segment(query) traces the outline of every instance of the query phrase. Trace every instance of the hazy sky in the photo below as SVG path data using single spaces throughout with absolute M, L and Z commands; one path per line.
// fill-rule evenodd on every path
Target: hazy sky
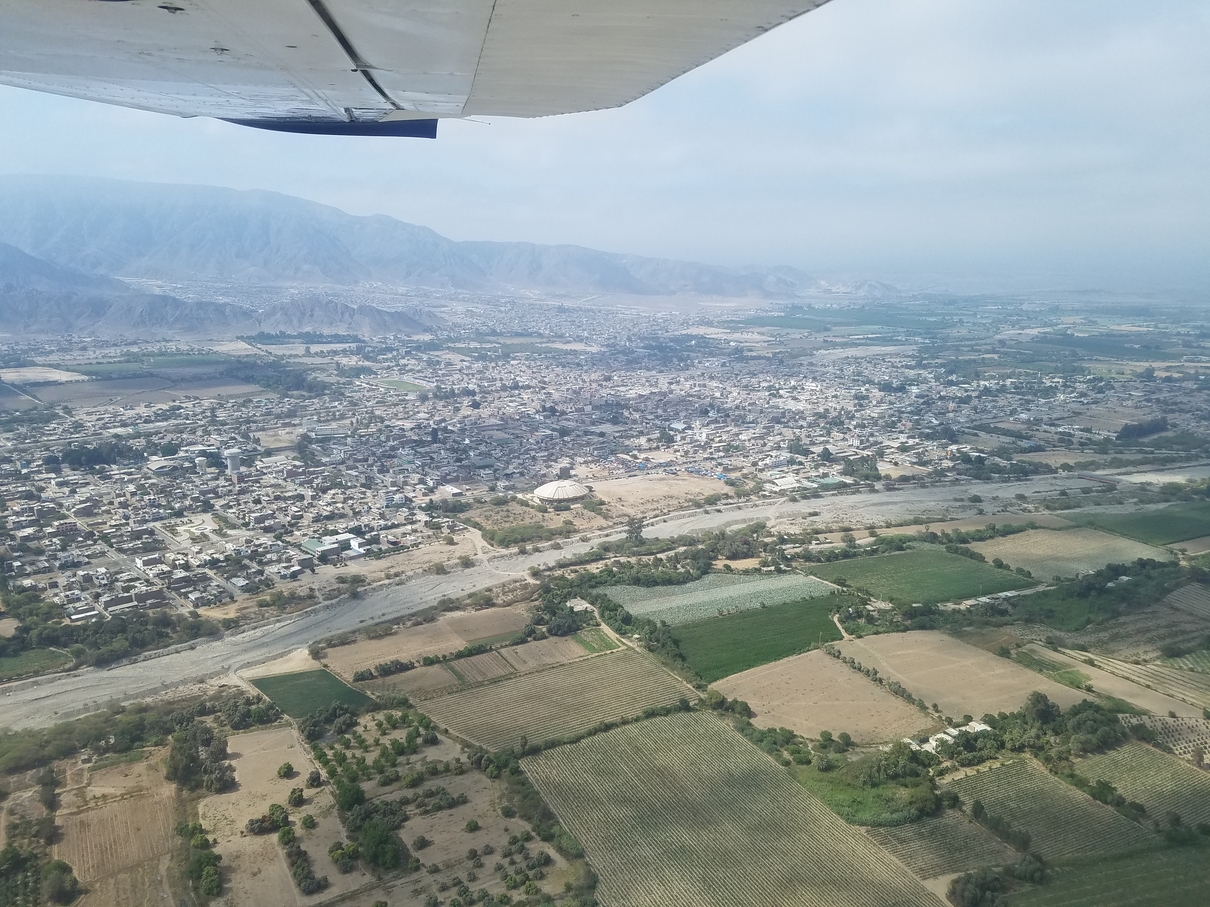
M 603 249 L 729 264 L 792 264 L 822 276 L 871 276 L 916 286 L 939 284 L 1156 288 L 1210 285 L 1210 3 L 1198 0 L 834 0 L 831 3 L 619 110 L 544 119 L 441 123 L 437 141 L 283 136 L 205 120 L 184 120 L 0 87 L 0 172 L 63 173 L 271 189 L 329 203 L 355 213 L 384 213 L 432 227 L 449 237 L 575 243 Z

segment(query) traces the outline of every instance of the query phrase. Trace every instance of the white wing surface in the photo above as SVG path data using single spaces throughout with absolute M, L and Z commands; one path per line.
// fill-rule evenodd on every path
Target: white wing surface
M 0 83 L 175 115 L 214 117 L 292 131 L 362 134 L 433 135 L 438 118 L 483 115 L 533 117 L 621 106 L 774 27 L 822 5 L 827 0 L 0 0 Z

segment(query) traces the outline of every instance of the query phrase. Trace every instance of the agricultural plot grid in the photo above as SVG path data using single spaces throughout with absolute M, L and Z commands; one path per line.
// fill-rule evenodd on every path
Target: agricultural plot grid
M 608 596 L 633 614 L 676 625 L 730 613 L 789 603 L 794 601 L 826 595 L 834 591 L 832 586 L 814 577 L 796 574 L 776 576 L 759 576 L 710 574 L 702 578 L 681 586 L 646 587 L 626 586 L 611 587 L 607 591 Z
M 1107 753 L 1094 755 L 1079 761 L 1076 771 L 1091 781 L 1104 780 L 1114 785 L 1127 800 L 1142 803 L 1151 818 L 1161 818 L 1170 811 L 1176 812 L 1189 825 L 1210 821 L 1210 774 L 1183 763 L 1178 759 L 1141 744 L 1130 743 Z
M 657 717 L 522 760 L 525 770 L 568 829 L 582 842 L 587 857 L 600 874 L 599 898 L 606 907 L 916 907 L 936 907 L 936 899 L 899 864 L 798 785 L 762 751 L 708 713 L 696 712 Z
M 1144 716 L 1129 716 L 1126 720 L 1129 724 L 1142 723 L 1156 733 L 1161 742 L 1172 748 L 1173 752 L 1182 759 L 1192 760 L 1195 747 L 1201 747 L 1204 754 L 1210 754 L 1210 718 L 1177 717 L 1142 715 Z
M 424 710 L 435 722 L 470 742 L 494 749 L 518 745 L 524 736 L 531 744 L 581 735 L 603 722 L 633 717 L 649 707 L 671 706 L 683 697 L 693 699 L 693 692 L 643 655 L 627 649 L 602 654 L 439 697 L 425 703 Z
M 986 829 L 954 810 L 948 810 L 938 816 L 900 826 L 868 828 L 866 832 L 872 840 L 890 853 L 919 878 L 926 879 L 948 874 L 972 871 L 981 867 L 1007 865 L 1019 859 L 1019 854 Z
M 1076 857 L 1125 853 L 1156 844 L 1158 839 L 1150 832 L 1028 761 L 1019 761 L 1006 764 L 953 781 L 948 786 L 968 804 L 978 798 L 989 813 L 1007 820 L 1014 828 L 1028 832 L 1031 837 L 1031 849 L 1052 861 Z

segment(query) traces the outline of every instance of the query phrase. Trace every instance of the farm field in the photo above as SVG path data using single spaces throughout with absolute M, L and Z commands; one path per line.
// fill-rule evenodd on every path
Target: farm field
M 176 821 L 176 793 L 174 785 L 166 781 L 159 761 L 165 752 L 159 749 L 150 760 L 121 764 L 83 774 L 82 785 L 68 787 L 61 795 L 62 807 L 55 817 L 63 832 L 54 847 L 54 857 L 68 861 L 81 881 L 90 882 L 104 877 L 146 874 L 145 864 L 158 865 L 159 858 L 169 854 L 176 844 L 173 828 Z M 69 786 L 75 778 L 70 771 L 66 776 Z
M 713 686 L 726 697 L 747 701 L 755 713 L 753 723 L 761 727 L 787 727 L 807 737 L 818 737 L 820 731 L 848 732 L 857 744 L 870 744 L 897 740 L 927 728 L 931 722 L 929 716 L 822 651 L 816 650 L 751 669 L 716 682 Z
M 1210 708 L 1210 675 L 1195 671 L 1189 671 L 1160 664 L 1137 665 L 1099 655 L 1094 659 L 1099 667 L 1105 671 L 1162 694 L 1191 704 L 1198 709 Z M 1073 658 L 1080 657 L 1078 653 L 1066 652 Z M 1183 710 L 1176 709 L 1178 715 Z
M 849 827 L 798 785 L 762 751 L 708 713 L 694 712 L 653 718 L 522 760 L 526 772 L 564 824 L 581 843 L 601 879 L 596 895 L 606 907 L 684 904 L 699 907 L 830 907 L 937 906 L 934 897 L 898 863 L 870 844 L 859 830 Z M 742 872 L 719 871 L 720 867 L 744 867 Z
M 1105 669 L 1105 658 L 1099 655 L 1091 657 L 1095 664 L 1090 666 L 1084 659 L 1090 657 L 1085 653 L 1073 651 L 1055 651 L 1031 642 L 1016 653 L 1015 658 L 1037 658 L 1070 671 L 1077 672 L 1092 684 L 1093 693 L 1085 693 L 1085 697 L 1095 699 L 1098 694 L 1110 696 L 1123 700 L 1140 709 L 1157 714 L 1166 714 L 1171 711 L 1178 715 L 1191 716 L 1200 714 L 1200 708 L 1183 700 L 1143 685 Z
M 713 573 L 685 585 L 650 587 L 624 586 L 608 587 L 605 591 L 609 598 L 633 614 L 668 623 L 673 626 L 737 612 L 781 605 L 826 595 L 834 591 L 833 587 L 813 577 L 799 574 L 779 575 L 741 575 Z
M 427 701 L 423 710 L 436 722 L 462 738 L 494 750 L 518 745 L 523 736 L 534 744 L 582 734 L 602 722 L 633 717 L 649 707 L 674 705 L 682 697 L 693 698 L 693 692 L 643 655 L 627 648 L 538 671 L 511 677 L 480 687 L 464 690 Z
M 1130 717 L 1129 722 L 1141 722 L 1155 732 L 1159 740 L 1170 747 L 1177 756 L 1186 760 L 1192 760 L 1194 747 L 1201 747 L 1204 753 L 1210 754 L 1210 719 L 1202 717 L 1176 717 L 1146 715 Z
M 944 875 L 972 871 L 981 867 L 1006 865 L 1019 859 L 1018 853 L 986 829 L 956 810 L 946 810 L 940 815 L 902 826 L 871 828 L 866 832 L 874 842 L 889 852 L 921 880 Z
M 591 653 L 574 637 L 550 637 L 542 640 L 503 648 L 498 651 L 517 672 L 525 672 L 564 663 L 585 657 Z M 595 632 L 602 635 L 600 630 L 596 628 Z
M 1066 870 L 1054 876 L 1049 884 L 1011 895 L 1007 902 L 1010 907 L 1163 907 L 1204 904 L 1206 891 L 1210 889 L 1210 863 L 1203 849 L 1194 847 L 1163 850 L 1129 857 L 1093 862 Z
M 1148 545 L 1088 528 L 1074 528 L 1061 531 L 1040 529 L 971 544 L 971 548 L 981 553 L 990 561 L 998 557 L 1011 566 L 1029 570 L 1037 579 L 1048 581 L 1055 576 L 1074 577 L 1085 571 L 1095 571 L 1111 563 L 1129 563 L 1139 558 L 1172 559 L 1168 552 Z
M 312 670 L 300 672 L 255 678 L 249 681 L 289 716 L 297 719 L 338 702 L 357 708 L 372 704 L 373 700 L 362 692 L 351 687 L 326 670 Z
M 361 685 L 370 695 L 396 694 L 405 695 L 414 700 L 422 700 L 453 691 L 461 687 L 462 683 L 449 669 L 445 664 L 419 667 L 407 672 L 367 682 Z
M 391 389 L 406 392 L 418 392 L 426 389 L 424 386 L 410 381 L 398 379 L 376 379 L 372 383 Z
M 493 650 L 482 654 L 447 662 L 446 665 L 452 674 L 465 684 L 473 684 L 501 677 L 514 672 L 514 667 L 497 651 Z
M 989 814 L 1006 819 L 1014 828 L 1028 832 L 1031 837 L 1031 849 L 1050 861 L 1129 852 L 1156 845 L 1159 839 L 1155 835 L 1029 761 L 1021 760 L 974 773 L 944 786 L 960 796 L 968 806 L 975 799 L 981 800 Z
M 66 667 L 72 664 L 73 659 L 66 654 L 48 649 L 31 649 L 14 656 L 0 657 L 0 682 L 5 682 L 22 677 L 55 671 Z
M 1205 674 L 1210 674 L 1210 651 L 1204 650 L 1193 654 L 1163 660 L 1162 665 L 1182 670 L 1193 671 Z
M 831 618 L 831 609 L 851 600 L 847 597 L 827 596 L 728 615 L 681 625 L 673 631 L 688 665 L 707 683 L 760 665 L 796 654 L 819 644 L 840 639 L 840 632 Z
M 392 628 L 391 633 L 375 638 L 362 638 L 350 644 L 330 647 L 324 651 L 323 662 L 332 671 L 348 681 L 355 672 L 397 658 L 404 661 L 419 661 L 425 656 L 438 656 L 450 654 L 466 646 L 513 636 L 520 632 L 529 621 L 528 612 L 522 608 L 510 607 L 447 614 L 434 621 L 413 626 Z
M 1152 819 L 1163 817 L 1169 811 L 1177 812 L 1188 825 L 1210 822 L 1210 774 L 1186 764 L 1179 759 L 1139 743 L 1129 743 L 1107 753 L 1091 755 L 1077 762 L 1076 771 L 1091 781 L 1104 780 L 1114 785 L 1127 800 L 1142 803 Z
M 867 592 L 874 597 L 897 604 L 934 603 L 962 600 L 1032 586 L 1033 582 L 1012 573 L 972 559 L 950 554 L 935 545 L 897 553 L 858 558 L 810 567 L 813 573 L 831 582 L 843 579 L 854 589 Z
M 1210 502 L 1175 503 L 1161 508 L 1129 513 L 1083 513 L 1073 518 L 1076 522 L 1097 527 L 1152 545 L 1166 545 L 1210 535 Z
M 608 651 L 618 648 L 618 644 L 602 629 L 598 627 L 582 630 L 573 637 L 574 641 L 587 651 L 594 654 L 599 652 Z
M 1031 691 L 1040 691 L 1065 708 L 1082 700 L 1085 695 L 1041 676 L 1011 661 L 962 642 L 938 631 L 913 631 L 905 633 L 888 634 L 843 641 L 833 645 L 865 666 L 876 668 L 884 678 L 899 682 L 914 696 L 930 704 L 936 703 L 945 715 L 957 717 L 967 714 L 977 717 L 987 714 L 1019 709 Z

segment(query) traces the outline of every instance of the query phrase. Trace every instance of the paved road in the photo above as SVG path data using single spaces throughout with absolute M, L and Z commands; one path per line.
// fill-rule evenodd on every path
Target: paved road
M 0 686 L 0 726 L 19 728 L 44 726 L 99 709 L 111 703 L 136 701 L 178 686 L 225 674 L 274 658 L 363 623 L 395 619 L 436 604 L 438 598 L 490 588 L 510 578 L 524 575 L 531 565 L 547 565 L 560 558 L 586 550 L 592 543 L 574 542 L 558 550 L 526 555 L 503 555 L 446 576 L 419 575 L 397 585 L 368 592 L 363 598 L 324 604 L 297 615 L 218 639 L 201 641 L 187 649 L 105 669 L 86 669 Z M 1008 483 L 968 483 L 890 492 L 838 495 L 796 502 L 766 501 L 670 516 L 649 526 L 647 534 L 660 537 L 711 530 L 755 520 L 793 520 L 818 510 L 818 522 L 861 525 L 916 517 L 969 516 L 973 505 L 958 502 L 976 491 L 984 498 L 989 519 L 994 519 L 995 498 L 1010 502 L 1015 494 L 1055 493 L 1058 489 L 1088 485 L 1075 477 L 1055 475 Z

